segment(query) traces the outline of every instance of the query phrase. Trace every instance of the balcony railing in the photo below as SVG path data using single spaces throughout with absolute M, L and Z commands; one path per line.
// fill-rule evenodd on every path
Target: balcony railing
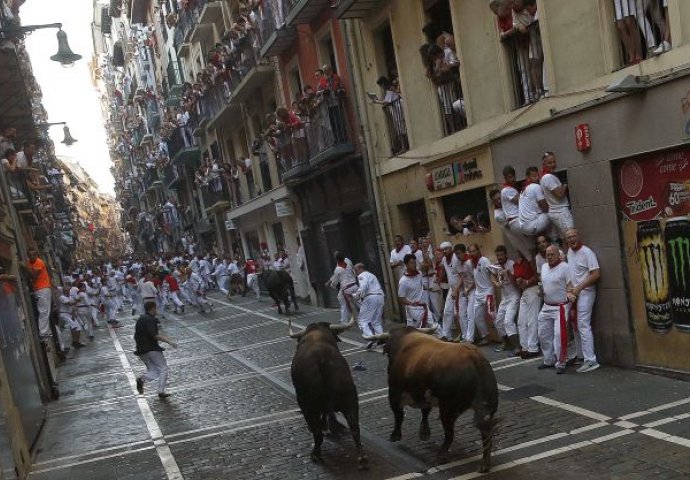
M 189 126 L 185 127 L 177 127 L 166 141 L 168 150 L 168 155 L 171 161 L 175 161 L 177 156 L 188 150 L 196 150 L 198 153 L 198 146 L 196 146 Z
M 178 52 L 181 46 L 186 43 L 188 37 L 198 20 L 199 12 L 198 7 L 191 7 L 186 9 L 180 9 L 178 13 L 178 20 L 175 28 L 174 45 Z
M 269 0 L 264 2 L 264 6 L 259 23 L 259 28 L 262 46 L 261 50 L 262 54 L 268 56 L 280 54 L 288 48 L 296 39 L 297 33 L 295 29 L 285 24 L 285 18 L 292 6 L 291 0 Z
M 231 195 L 226 180 L 219 174 L 210 174 L 205 183 L 201 187 L 205 209 L 218 209 L 229 208 L 230 206 Z
M 409 150 L 409 144 L 407 131 L 404 113 L 400 96 L 397 99 L 383 106 L 383 108 L 386 119 L 387 127 L 390 139 L 391 149 L 391 156 L 397 156 Z
M 304 119 L 302 128 L 291 132 L 282 132 L 276 138 L 280 169 L 284 180 L 302 175 L 320 162 L 350 153 L 354 150 L 348 137 L 347 116 L 344 97 L 335 95 L 325 97 L 313 110 L 308 120 Z
M 151 133 L 158 131 L 160 127 L 160 112 L 158 102 L 155 98 L 148 98 L 146 104 L 146 116 L 147 120 L 148 132 Z
M 184 178 L 184 173 L 181 167 L 177 165 L 169 164 L 165 167 L 164 174 L 165 172 L 165 179 L 164 181 L 167 188 L 173 188 L 178 182 Z
M 543 53 L 540 29 L 538 21 L 530 24 L 525 33 L 514 30 L 507 34 L 503 35 L 501 40 L 507 50 L 511 69 L 511 81 L 515 103 L 514 108 L 519 108 L 538 101 L 545 94 L 543 64 Z
M 459 73 L 456 72 L 436 85 L 444 132 L 444 136 L 448 136 L 465 128 L 467 124 L 464 101 L 462 93 L 462 89 L 459 77 Z

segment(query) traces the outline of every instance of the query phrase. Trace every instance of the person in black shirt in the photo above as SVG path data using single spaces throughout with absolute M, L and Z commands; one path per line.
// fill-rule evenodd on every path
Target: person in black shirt
M 144 383 L 158 380 L 158 394 L 159 398 L 164 399 L 171 395 L 165 392 L 166 383 L 169 369 L 163 353 L 164 349 L 159 345 L 159 341 L 166 343 L 176 348 L 177 344 L 171 339 L 159 333 L 159 321 L 156 315 L 156 302 L 150 301 L 144 304 L 145 313 L 136 321 L 134 338 L 136 345 L 135 355 L 137 355 L 147 367 L 147 371 L 141 376 L 136 378 L 136 387 L 139 394 L 143 394 L 144 390 Z

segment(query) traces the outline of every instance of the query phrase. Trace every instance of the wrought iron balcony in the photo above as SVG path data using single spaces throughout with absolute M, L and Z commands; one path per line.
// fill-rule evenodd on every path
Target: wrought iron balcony
M 227 210 L 231 205 L 231 195 L 226 180 L 219 174 L 210 174 L 205 184 L 201 186 L 202 194 L 205 207 L 207 212 L 213 212 Z
M 165 167 L 164 171 L 165 179 L 164 183 L 168 189 L 173 189 L 178 187 L 181 183 L 184 178 L 184 167 L 170 163 Z
M 383 106 L 383 110 L 386 118 L 386 122 L 390 140 L 391 148 L 391 156 L 397 156 L 409 150 L 409 143 L 404 113 L 400 97 L 392 102 Z
M 198 145 L 195 145 L 190 127 L 177 127 L 167 140 L 168 155 L 172 164 L 187 165 L 195 169 L 200 163 L 201 159 L 201 153 Z
M 286 25 L 285 21 L 285 17 L 292 5 L 291 0 L 267 0 L 264 4 L 263 16 L 259 25 L 262 46 L 260 52 L 262 56 L 272 56 L 279 55 L 284 52 L 293 44 L 297 37 L 297 32 L 295 28 Z

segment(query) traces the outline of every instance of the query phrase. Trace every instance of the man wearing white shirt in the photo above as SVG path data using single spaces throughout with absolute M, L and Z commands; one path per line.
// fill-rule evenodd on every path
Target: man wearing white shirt
M 342 252 L 335 252 L 336 266 L 332 276 L 326 283 L 326 287 L 338 288 L 338 299 L 340 306 L 340 324 L 347 324 L 353 312 L 357 316 L 357 304 L 353 301 L 352 296 L 357 290 L 357 281 L 351 260 L 345 256 Z
M 362 263 L 358 263 L 354 267 L 355 274 L 357 275 L 359 286 L 353 297 L 360 302 L 360 308 L 358 316 L 358 325 L 363 335 L 378 335 L 383 333 L 382 318 L 384 303 L 384 293 L 376 276 L 366 270 Z M 376 344 L 374 340 L 367 345 L 368 350 Z
M 399 282 L 398 289 L 398 299 L 401 304 L 405 306 L 406 312 L 407 325 L 417 328 L 425 328 L 431 323 L 427 304 L 424 300 L 424 290 L 422 274 L 417 270 L 416 259 L 414 254 L 409 254 L 404 257 L 403 261 L 406 269 Z
M 558 230 L 561 237 L 565 236 L 565 232 L 574 227 L 574 222 L 567 195 L 567 184 L 563 184 L 554 173 L 557 167 L 555 154 L 552 152 L 546 152 L 543 156 L 543 174 L 540 180 L 540 184 L 543 190 L 544 196 L 548 206 L 548 216 L 551 222 Z
M 463 297 L 460 291 L 461 283 L 460 270 L 463 259 L 462 253 L 455 254 L 454 249 L 451 243 L 446 241 L 441 243 L 440 247 L 443 251 L 444 256 L 441 261 L 442 268 L 444 268 L 449 289 L 444 306 L 442 318 L 442 328 L 439 334 L 443 340 L 448 340 L 452 338 L 452 330 L 456 318 L 460 325 L 460 336 L 463 332 L 463 326 L 460 317 L 462 311 L 466 310 L 461 303 Z M 461 244 L 455 245 L 459 253 Z
M 544 303 L 538 317 L 538 333 L 539 341 L 544 357 L 539 369 L 556 368 L 558 374 L 565 373 L 565 368 L 568 361 L 568 343 L 567 322 L 570 305 L 575 299 L 571 291 L 573 286 L 571 271 L 567 263 L 561 261 L 557 245 L 550 245 L 546 250 L 547 263 L 542 266 L 541 279 L 544 299 Z
M 226 259 L 218 263 L 215 268 L 211 275 L 216 279 L 216 282 L 221 293 L 223 293 L 228 299 L 230 295 L 229 289 L 225 286 L 228 284 L 229 278 L 228 267 Z
M 495 286 L 501 289 L 501 299 L 496 316 L 495 325 L 496 330 L 503 339 L 503 344 L 499 346 L 494 350 L 497 352 L 509 350 L 517 347 L 518 340 L 517 335 L 517 330 L 515 321 L 517 316 L 520 299 L 520 292 L 515 282 L 514 273 L 514 261 L 508 258 L 507 249 L 502 245 L 498 245 L 495 249 L 497 263 L 491 266 L 492 279 Z
M 534 236 L 543 233 L 549 228 L 550 222 L 548 215 L 548 205 L 545 199 L 542 187 L 539 183 L 539 170 L 535 167 L 529 167 L 526 172 L 525 185 L 519 199 L 519 219 L 520 231 L 527 236 Z
M 487 345 L 489 331 L 485 316 L 488 314 L 495 317 L 495 307 L 494 286 L 492 282 L 490 269 L 491 263 L 489 259 L 483 256 L 477 243 L 470 245 L 468 252 L 473 270 L 473 277 L 475 285 L 475 294 L 473 310 L 473 318 L 469 319 L 467 333 L 464 339 L 469 342 L 474 342 L 475 338 L 475 326 L 479 333 L 480 337 L 477 341 L 477 345 Z
M 33 166 L 34 145 L 30 142 L 25 142 L 22 151 L 17 152 L 16 157 L 16 161 L 17 167 L 22 168 L 29 168 Z
M 503 169 L 504 183 L 500 191 L 500 206 L 505 216 L 504 233 L 514 248 L 521 252 L 529 260 L 533 259 L 531 250 L 533 242 L 531 238 L 524 235 L 520 227 L 520 221 L 519 206 L 520 194 L 517 188 L 515 171 L 512 166 L 507 166 Z
M 591 321 L 593 306 L 596 296 L 596 284 L 600 278 L 600 269 L 597 258 L 593 251 L 582 243 L 578 231 L 570 228 L 566 233 L 566 238 L 569 248 L 567 256 L 573 285 L 572 294 L 576 300 L 574 306 L 577 316 L 577 327 L 574 331 L 575 341 L 577 352 L 577 357 L 584 358 L 584 363 L 576 372 L 585 373 L 599 368 L 595 352 Z
M 412 253 L 410 246 L 404 243 L 403 237 L 397 234 L 394 238 L 394 247 L 391 252 L 389 261 L 394 273 L 396 282 L 401 278 L 405 270 L 404 263 L 403 262 L 405 255 Z

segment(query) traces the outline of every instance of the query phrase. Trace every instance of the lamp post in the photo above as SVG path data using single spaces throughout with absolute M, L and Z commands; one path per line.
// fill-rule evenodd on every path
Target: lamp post
M 27 34 L 40 29 L 57 28 L 58 50 L 56 54 L 50 57 L 50 59 L 59 63 L 64 67 L 70 67 L 78 60 L 82 58 L 81 55 L 76 54 L 70 49 L 67 38 L 67 34 L 62 29 L 62 23 L 54 23 L 50 24 L 33 25 L 23 26 L 18 26 L 0 30 L 4 37 L 14 37 Z
M 47 127 L 59 125 L 63 125 L 64 138 L 61 143 L 66 144 L 64 145 L 70 146 L 77 142 L 78 140 L 72 137 L 69 128 L 66 124 L 66 122 L 49 122 L 47 123 L 38 124 L 37 127 Z

